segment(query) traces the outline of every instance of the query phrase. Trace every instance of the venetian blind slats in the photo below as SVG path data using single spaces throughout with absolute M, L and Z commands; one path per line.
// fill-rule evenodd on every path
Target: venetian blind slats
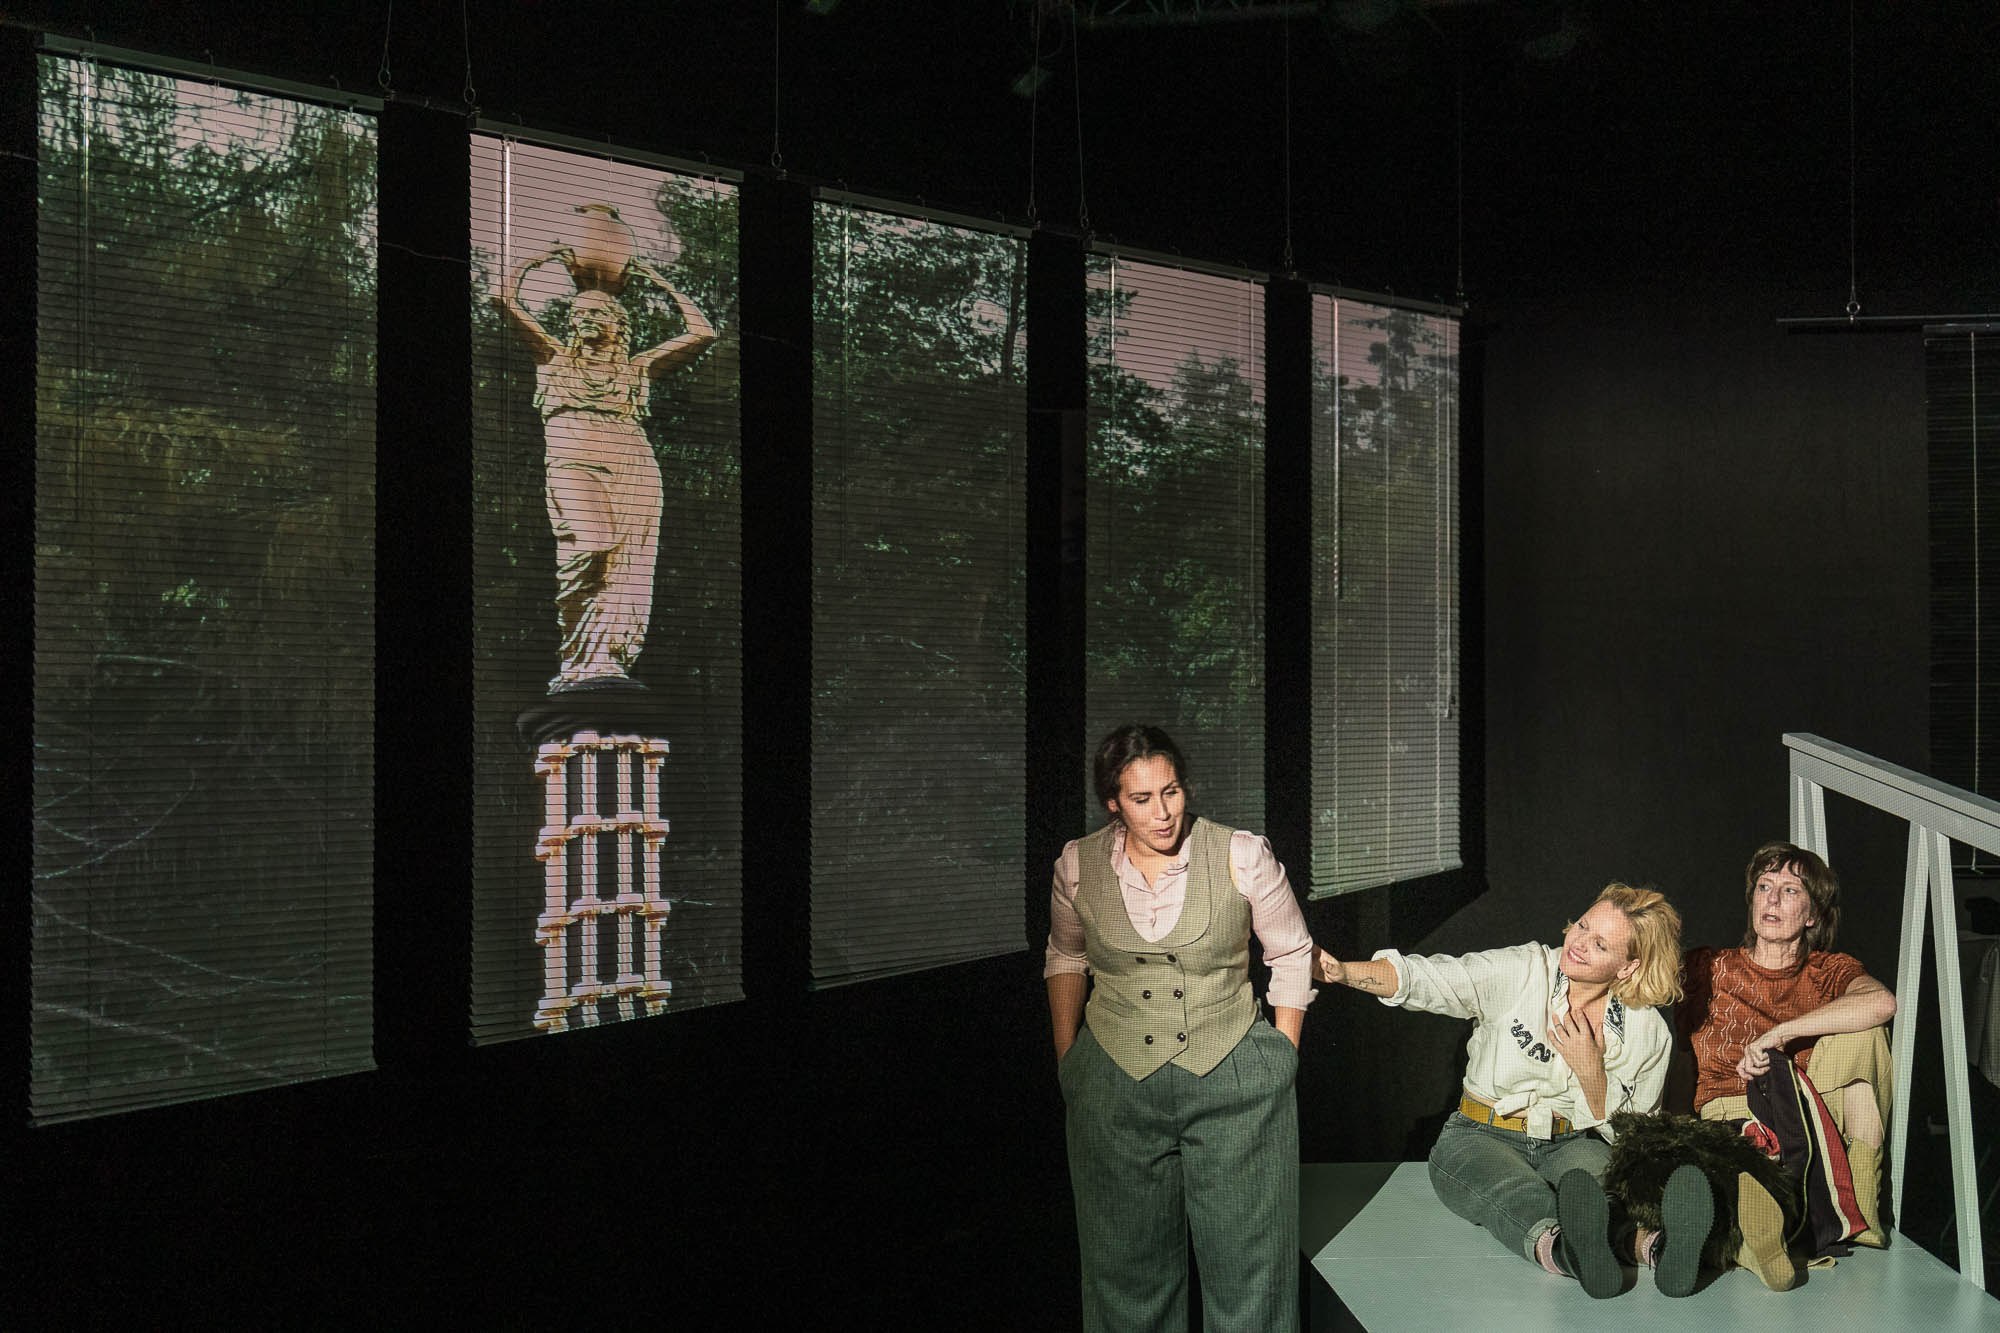
M 1259 828 L 1264 820 L 1264 291 L 1250 278 L 1203 273 L 1107 254 L 1087 259 L 1089 411 L 1087 478 L 1086 718 L 1092 742 L 1124 722 L 1145 722 L 1166 728 L 1188 756 L 1200 812 L 1231 826 Z M 1085 827 L 1095 827 L 1107 816 L 1085 781 Z
M 375 365 L 375 121 L 366 114 L 52 54 L 40 60 L 36 485 L 32 1117 L 43 1123 L 212 1096 L 371 1067 Z
M 843 985 L 1018 950 L 1025 930 L 1020 868 L 1025 822 L 1025 239 L 823 199 L 815 205 L 811 857 L 811 974 L 814 987 Z
M 1458 326 L 1451 318 L 1319 294 L 1313 298 L 1314 390 L 1313 463 L 1313 882 L 1315 896 L 1363 889 L 1458 866 Z
M 1926 417 L 1929 461 L 1931 773 L 1953 783 L 1990 796 L 2000 775 L 2000 664 L 1989 647 L 2000 612 L 2000 504 L 2000 460 L 1993 445 L 2000 440 L 2000 328 L 1927 328 L 1925 335 Z
M 650 1008 L 631 997 L 559 1001 L 638 975 L 671 988 L 650 1012 L 665 1013 L 742 998 L 741 655 L 741 498 L 737 304 L 738 190 L 729 182 L 481 132 L 470 136 L 473 349 L 475 787 L 472 1035 L 481 1044 L 643 1016 Z M 632 267 L 616 293 L 630 357 L 689 333 L 683 298 L 716 333 L 713 342 L 652 378 L 636 423 L 658 469 L 660 495 L 654 555 L 643 584 L 651 608 L 640 651 L 630 666 L 632 721 L 608 711 L 596 734 L 626 733 L 667 743 L 656 765 L 660 835 L 584 833 L 554 841 L 538 739 L 523 730 L 564 703 L 551 689 L 561 664 L 556 517 L 549 504 L 549 457 L 532 344 L 493 304 L 509 286 L 551 338 L 568 343 L 580 288 L 557 247 L 589 251 L 600 226 L 627 229 L 632 255 L 670 283 L 680 300 Z M 556 788 L 560 823 L 646 812 L 647 759 L 571 755 Z M 665 899 L 656 968 L 646 954 L 650 917 L 641 911 L 588 915 L 621 893 Z M 560 884 L 549 883 L 560 842 Z

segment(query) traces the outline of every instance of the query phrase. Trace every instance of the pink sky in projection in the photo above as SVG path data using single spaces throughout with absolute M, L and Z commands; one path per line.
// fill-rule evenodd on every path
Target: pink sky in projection
M 576 205 L 595 202 L 612 204 L 635 234 L 640 253 L 664 271 L 679 258 L 680 239 L 670 236 L 654 201 L 657 187 L 669 172 L 480 134 L 471 137 L 471 236 L 474 247 L 486 257 L 492 279 L 576 234 Z M 549 300 L 574 295 L 574 286 L 561 264 L 552 262 L 536 270 L 522 284 L 522 300 L 537 311 Z M 697 185 L 727 186 L 682 177 Z
M 1386 340 L 1384 329 L 1370 326 L 1393 312 L 1391 306 L 1322 294 L 1313 296 L 1313 352 L 1316 360 L 1352 385 L 1381 385 L 1385 367 L 1370 361 L 1371 347 Z M 1437 359 L 1451 360 L 1457 356 L 1458 324 L 1444 316 L 1426 315 L 1422 317 L 1422 331 L 1415 336 L 1414 349 L 1422 365 L 1433 365 Z
M 1170 387 L 1175 369 L 1193 352 L 1207 365 L 1224 358 L 1233 359 L 1251 384 L 1253 397 L 1261 402 L 1264 391 L 1263 345 L 1264 335 L 1263 289 L 1252 281 L 1114 257 L 1109 262 L 1097 261 L 1087 269 L 1087 286 L 1094 291 L 1108 290 L 1113 284 L 1135 293 L 1130 307 L 1119 319 L 1112 355 L 1121 367 L 1162 389 Z

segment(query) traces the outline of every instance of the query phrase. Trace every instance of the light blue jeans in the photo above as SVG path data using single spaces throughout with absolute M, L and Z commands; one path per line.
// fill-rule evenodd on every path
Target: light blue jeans
M 1588 1130 L 1542 1140 L 1474 1121 L 1453 1111 L 1428 1158 L 1429 1175 L 1437 1196 L 1452 1212 L 1487 1229 L 1502 1245 L 1534 1262 L 1535 1243 L 1556 1220 L 1556 1184 L 1570 1169 L 1585 1169 L 1602 1182 L 1610 1156 L 1610 1146 Z

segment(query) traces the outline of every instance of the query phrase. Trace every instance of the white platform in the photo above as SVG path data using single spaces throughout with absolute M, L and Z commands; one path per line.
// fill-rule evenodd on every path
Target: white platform
M 2000 1330 L 2000 1303 L 1921 1248 L 1898 1237 L 1885 1251 L 1861 1250 L 1830 1268 L 1809 1270 L 1802 1285 L 1787 1293 L 1770 1292 L 1746 1270 L 1705 1275 L 1694 1294 L 1677 1300 L 1660 1295 L 1648 1275 L 1627 1269 L 1627 1290 L 1609 1302 L 1591 1299 L 1576 1283 L 1554 1278 L 1501 1248 L 1485 1231 L 1449 1213 L 1434 1197 L 1423 1162 L 1303 1165 L 1301 1177 L 1301 1246 L 1339 1304 L 1310 1291 L 1307 1310 L 1315 1328 L 1359 1327 L 1378 1333 L 1402 1330 L 1588 1330 L 1592 1333 L 1773 1327 L 1871 1329 Z

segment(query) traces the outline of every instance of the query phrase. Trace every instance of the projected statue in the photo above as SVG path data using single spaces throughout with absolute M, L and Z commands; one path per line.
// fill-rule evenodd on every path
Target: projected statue
M 561 639 L 561 669 L 549 682 L 550 693 L 629 679 L 648 630 L 663 493 L 659 467 L 641 424 L 651 383 L 670 367 L 688 363 L 717 336 L 699 309 L 636 251 L 633 234 L 610 204 L 578 205 L 577 236 L 521 263 L 494 301 L 526 339 L 537 365 L 536 406 L 544 422 L 547 508 L 557 545 L 557 606 Z M 618 297 L 634 275 L 647 279 L 674 303 L 688 327 L 681 335 L 635 355 L 629 351 L 630 317 Z M 563 262 L 577 288 L 567 339 L 560 342 L 520 300 L 520 285 L 533 270 L 552 261 Z

